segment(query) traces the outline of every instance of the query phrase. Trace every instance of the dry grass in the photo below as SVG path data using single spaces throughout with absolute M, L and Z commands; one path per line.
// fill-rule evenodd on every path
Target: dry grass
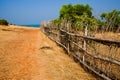
M 103 39 L 113 40 L 116 41 L 120 41 L 120 33 L 109 32 L 105 32 L 103 33 L 95 33 L 95 37 Z
M 110 60 L 115 60 L 120 61 L 120 48 L 118 47 L 116 47 L 113 45 L 108 46 L 103 44 L 99 43 L 92 41 L 94 42 L 90 42 L 88 47 L 87 48 L 88 51 L 92 53 L 91 54 L 102 57 L 112 59 Z M 120 66 L 112 64 L 112 63 L 105 62 L 100 60 L 92 60 L 88 58 L 88 62 L 89 61 L 93 64 L 94 64 L 101 70 L 106 73 L 113 78 L 115 77 L 119 79 L 120 79 Z M 107 32 L 106 32 L 102 34 L 99 33 L 95 34 L 95 37 L 103 39 L 111 40 L 116 41 L 114 40 L 119 41 L 120 41 L 120 37 L 119 33 Z
M 89 40 L 91 41 L 86 40 L 89 41 L 86 43 L 90 45 L 87 45 L 87 51 L 91 53 L 93 55 L 100 57 L 108 58 L 112 60 L 115 60 L 120 61 L 120 49 L 119 47 L 115 47 L 114 44 L 109 46 L 110 45 L 107 45 L 93 41 Z M 103 72 L 107 74 L 107 76 L 111 77 L 115 79 L 115 77 L 119 79 L 120 79 L 120 68 L 119 66 L 108 62 L 93 58 L 91 56 L 85 55 L 85 60 L 88 62 L 90 62 L 90 66 L 93 66 L 91 67 L 96 68 L 96 70 L 100 69 L 102 74 L 102 72 Z M 98 33 L 98 32 L 92 35 L 90 34 L 87 35 L 90 36 L 90 35 L 95 37 L 97 38 L 109 40 L 116 41 L 120 41 L 120 33 L 116 33 L 110 32 Z M 78 47 L 71 42 L 70 45 L 70 51 L 74 52 L 73 53 L 73 54 L 77 54 L 81 59 L 83 55 L 84 55 L 82 51 L 78 50 Z M 72 39 L 69 39 L 75 42 L 80 46 L 83 47 L 83 38 L 72 36 L 69 37 Z M 59 37 L 54 34 L 50 34 L 50 36 L 54 38 L 55 40 L 60 41 L 60 37 Z M 67 46 L 69 44 L 67 44 L 68 42 L 66 38 L 62 38 L 62 40 L 63 44 Z M 75 32 L 75 34 L 78 34 L 83 35 L 83 32 L 78 31 L 80 32 Z M 51 30 L 54 32 L 60 33 L 56 31 L 57 30 Z M 66 34 L 63 31 L 62 35 Z M 89 63 L 88 64 L 89 66 Z
M 11 26 L 5 27 L 7 26 L 0 26 L 0 80 L 96 80 L 93 76 L 85 72 L 81 67 L 65 54 L 65 52 L 58 46 L 53 42 L 46 37 L 39 29 L 29 28 L 24 28 L 15 26 Z
M 87 39 L 87 51 L 91 53 L 92 55 L 100 57 L 108 58 L 112 60 L 115 60 L 120 61 L 120 49 L 119 47 L 115 47 L 114 44 L 110 45 L 111 46 L 107 45 L 93 41 L 89 40 L 89 42 Z M 96 68 L 96 70 L 100 69 L 102 73 L 103 72 L 107 74 L 107 76 L 108 76 L 114 79 L 116 78 L 120 79 L 120 66 L 110 63 L 97 59 L 90 57 L 92 56 L 85 55 L 85 59 L 87 62 L 91 62 L 87 64 L 90 65 L 88 64 L 92 65 L 93 68 Z M 96 33 L 95 32 L 94 37 L 102 39 L 110 40 L 115 41 L 120 41 L 120 33 L 106 32 L 102 33 Z M 73 38 L 71 39 L 82 47 L 83 45 L 83 39 L 80 38 L 80 37 L 76 39 L 76 37 L 74 36 L 70 37 Z M 80 56 L 82 58 L 81 56 L 83 56 L 83 52 L 77 52 L 78 48 L 77 50 L 78 47 L 76 46 L 72 43 L 71 42 L 71 47 L 75 54 L 76 51 L 76 54 Z M 82 32 L 80 32 L 77 34 L 83 35 Z

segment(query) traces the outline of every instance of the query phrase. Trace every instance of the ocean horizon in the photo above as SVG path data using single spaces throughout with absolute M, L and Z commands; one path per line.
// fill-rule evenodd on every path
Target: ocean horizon
M 19 25 L 22 26 L 33 27 L 37 28 L 40 27 L 40 24 L 28 24 L 26 25 Z

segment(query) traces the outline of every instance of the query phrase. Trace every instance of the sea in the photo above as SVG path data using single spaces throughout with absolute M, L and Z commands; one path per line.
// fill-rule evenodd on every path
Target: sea
M 21 25 L 19 26 L 24 26 L 37 28 L 40 27 L 40 24 L 30 24 L 28 25 Z

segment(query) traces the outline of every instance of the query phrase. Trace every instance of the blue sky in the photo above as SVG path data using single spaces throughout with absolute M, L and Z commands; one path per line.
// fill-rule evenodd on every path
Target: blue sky
M 103 12 L 108 12 L 114 10 L 114 9 L 119 10 L 120 10 L 120 0 L 0 0 L 0 19 L 7 19 L 10 23 L 22 25 L 25 24 L 39 24 L 43 21 L 46 20 L 48 21 L 56 18 L 59 17 L 59 11 L 62 5 L 71 3 L 71 4 L 75 5 L 73 4 L 89 4 L 93 9 L 93 15 L 97 17 Z

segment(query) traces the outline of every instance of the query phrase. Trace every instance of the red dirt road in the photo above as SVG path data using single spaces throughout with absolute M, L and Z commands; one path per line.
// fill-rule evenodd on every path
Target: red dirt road
M 87 73 L 76 63 L 70 58 L 66 55 L 64 51 L 52 41 L 47 38 L 39 29 L 25 28 L 15 28 L 17 27 L 9 28 L 10 27 L 6 28 L 0 27 L 0 80 L 96 80 L 93 76 Z

